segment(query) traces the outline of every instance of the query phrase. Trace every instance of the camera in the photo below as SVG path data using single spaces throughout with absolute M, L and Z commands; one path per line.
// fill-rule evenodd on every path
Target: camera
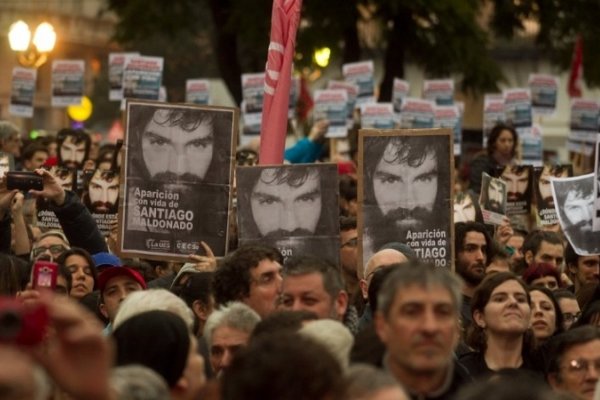
M 26 307 L 20 302 L 11 297 L 0 297 L 0 343 L 10 343 L 25 346 L 32 346 L 41 342 L 45 337 L 49 321 L 49 316 L 48 311 L 44 305 L 36 305 L 32 307 Z
M 33 172 L 17 171 L 10 171 L 6 173 L 6 181 L 7 189 L 10 190 L 17 189 L 24 192 L 27 192 L 32 189 L 39 191 L 43 190 L 43 181 L 42 177 Z

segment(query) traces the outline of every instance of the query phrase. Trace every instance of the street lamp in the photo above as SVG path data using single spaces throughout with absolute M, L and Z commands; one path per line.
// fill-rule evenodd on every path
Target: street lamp
M 8 35 L 11 49 L 18 53 L 18 60 L 21 65 L 25 67 L 33 67 L 38 68 L 47 61 L 48 53 L 53 50 L 56 40 L 56 34 L 52 25 L 46 22 L 39 23 L 31 40 L 31 32 L 28 25 L 24 21 L 20 20 L 11 25 Z

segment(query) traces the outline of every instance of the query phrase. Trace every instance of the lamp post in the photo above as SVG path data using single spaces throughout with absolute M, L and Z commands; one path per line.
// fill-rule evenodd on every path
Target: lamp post
M 48 53 L 53 50 L 56 40 L 56 34 L 52 25 L 46 22 L 39 23 L 35 31 L 32 39 L 31 32 L 28 25 L 24 21 L 20 20 L 11 25 L 8 35 L 11 49 L 18 53 L 18 60 L 21 65 L 25 67 L 31 67 L 38 68 L 46 62 L 48 57 Z

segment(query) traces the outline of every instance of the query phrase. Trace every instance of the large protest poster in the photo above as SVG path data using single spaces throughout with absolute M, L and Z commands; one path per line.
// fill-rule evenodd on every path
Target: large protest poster
M 371 103 L 375 101 L 374 88 L 375 88 L 374 75 L 374 62 L 371 60 L 367 61 L 343 64 L 342 70 L 345 81 L 355 84 L 360 88 L 356 100 L 356 107 L 366 103 Z
M 571 165 L 552 165 L 548 164 L 540 167 L 534 167 L 534 178 L 533 185 L 534 189 L 537 221 L 537 225 L 543 226 L 547 230 L 559 223 L 554 201 L 552 194 L 551 179 L 571 177 L 573 174 Z
M 356 84 L 344 81 L 330 80 L 328 83 L 327 89 L 342 89 L 346 91 L 347 95 L 347 124 L 348 128 L 352 128 L 354 117 L 354 111 L 356 107 L 356 100 L 359 92 L 359 88 Z
M 85 62 L 82 60 L 55 60 L 52 62 L 51 105 L 54 107 L 65 107 L 71 105 L 80 105 L 84 92 L 84 76 Z
M 11 91 L 11 95 L 9 109 L 9 113 L 15 116 L 29 118 L 33 117 L 33 113 L 34 105 L 33 106 L 36 84 L 37 70 L 33 68 L 14 67 L 12 72 Z
M 454 81 L 451 79 L 445 79 L 443 80 L 425 80 L 423 86 L 423 91 L 422 96 L 425 100 L 429 100 L 433 102 L 438 106 L 448 106 L 454 104 Z
M 485 94 L 484 98 L 483 121 L 483 147 L 485 148 L 487 144 L 487 139 L 493 127 L 498 124 L 506 122 L 506 117 L 504 105 L 504 99 L 502 94 Z
M 0 150 L 0 178 L 4 177 L 8 171 L 14 170 L 14 158 L 12 154 L 11 153 L 1 152 Z
M 506 122 L 517 129 L 531 127 L 532 125 L 532 112 L 531 93 L 528 88 L 516 88 L 512 89 L 503 90 L 505 116 Z
M 36 206 L 37 226 L 43 229 L 62 229 L 57 217 L 53 210 L 49 200 L 41 196 L 38 196 L 35 201 Z M 76 191 L 77 187 L 77 174 L 75 169 L 57 166 L 51 166 L 48 170 L 60 186 L 65 190 Z
M 541 166 L 543 162 L 543 155 L 542 126 L 538 124 L 534 124 L 531 128 L 521 128 L 519 132 L 519 136 L 521 160 L 522 164 L 529 164 L 535 166 Z
M 285 258 L 302 255 L 309 255 L 325 259 L 339 265 L 339 191 L 337 167 L 335 164 L 298 164 L 294 165 L 238 167 L 236 173 L 238 201 L 237 215 L 240 244 L 263 243 L 277 248 Z
M 593 231 L 600 231 L 600 135 L 598 135 L 596 143 L 596 155 L 594 169 L 594 192 L 595 200 L 594 204 L 593 225 Z
M 245 135 L 259 135 L 261 130 L 263 105 L 263 101 L 265 78 L 264 72 L 259 73 L 243 74 L 241 76 L 243 100 L 241 106 L 243 121 Z
M 392 104 L 393 104 L 396 121 L 396 123 L 400 124 L 400 116 L 404 99 L 408 97 L 410 88 L 410 83 L 407 81 L 398 78 L 394 78 L 393 82 L 392 93 Z
M 434 127 L 435 114 L 434 111 L 435 104 L 431 101 L 414 98 L 405 98 L 402 107 L 400 117 L 400 127 L 404 129 L 425 129 Z
M 504 167 L 500 167 L 497 172 L 497 176 L 506 183 L 506 215 L 510 220 L 513 228 L 529 231 L 531 227 L 530 217 L 531 211 L 533 180 L 533 167 L 530 165 L 509 165 Z
M 348 96 L 346 90 L 340 89 L 329 89 L 325 90 L 316 90 L 314 96 L 314 106 L 313 115 L 315 121 L 326 119 L 330 122 L 325 137 L 330 138 L 335 138 L 346 137 L 348 133 L 347 116 Z
M 568 178 L 559 178 L 551 180 L 552 192 L 558 214 L 560 225 L 565 235 L 577 254 L 586 256 L 600 254 L 600 231 L 593 232 L 593 220 L 595 193 L 593 192 L 594 186 L 594 173 Z
M 453 198 L 452 194 L 454 162 L 452 154 L 452 132 L 448 129 L 401 130 L 359 130 L 358 226 L 359 235 L 362 239 L 359 243 L 359 256 L 364 265 L 374 253 L 389 242 L 401 242 L 411 247 L 420 259 L 431 262 L 437 266 L 453 268 Z
M 139 56 L 135 55 L 133 56 L 127 56 L 124 61 L 122 86 L 124 99 L 134 99 L 159 100 L 159 96 L 162 79 L 164 60 L 162 57 L 157 57 Z M 123 100 L 122 107 L 126 103 Z
M 560 78 L 558 76 L 543 74 L 530 74 L 529 79 L 529 88 L 531 92 L 531 96 L 533 112 L 534 114 L 551 115 L 555 113 L 557 105 L 558 91 L 560 82 Z
M 185 259 L 189 254 L 203 252 L 199 242 L 204 241 L 210 246 L 216 256 L 224 256 L 228 245 L 228 216 L 231 204 L 234 155 L 236 146 L 238 110 L 233 108 L 169 104 L 136 100 L 127 102 L 124 162 L 121 172 L 122 191 L 120 195 L 119 220 L 119 251 L 122 256 L 136 256 L 158 259 Z
M 484 172 L 482 174 L 482 183 L 479 201 L 482 211 L 484 223 L 494 225 L 501 225 L 503 222 L 506 215 L 507 199 L 507 186 L 505 182 L 500 179 L 495 178 Z
M 361 105 L 361 127 L 365 129 L 393 129 L 395 126 L 395 121 L 393 107 L 393 103 L 369 103 Z
M 571 102 L 570 131 L 567 144 L 568 150 L 583 157 L 582 161 L 578 163 L 590 169 L 593 165 L 593 160 L 594 148 L 600 125 L 600 102 L 595 100 L 588 99 L 572 98 Z
M 194 104 L 203 105 L 210 105 L 210 81 L 206 79 L 187 79 L 186 83 L 185 102 Z
M 123 98 L 123 74 L 125 63 L 128 57 L 138 56 L 140 53 L 132 52 L 113 52 L 109 53 L 108 64 L 109 90 L 109 101 L 121 101 Z
M 114 224 L 116 224 L 118 211 L 120 186 L 120 180 L 119 171 L 115 170 L 109 170 L 97 169 L 95 170 L 88 170 L 84 171 L 84 181 L 82 199 L 83 202 L 90 212 L 102 234 L 108 236 Z

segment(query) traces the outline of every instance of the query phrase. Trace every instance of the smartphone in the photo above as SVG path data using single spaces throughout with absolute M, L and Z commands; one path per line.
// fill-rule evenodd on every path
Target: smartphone
M 31 189 L 39 191 L 43 190 L 43 181 L 42 177 L 33 172 L 21 171 L 10 171 L 6 173 L 6 181 L 7 189 L 10 190 L 17 189 L 24 192 L 28 192 Z
M 54 290 L 56 286 L 58 271 L 58 264 L 52 262 L 46 261 L 36 261 L 33 266 L 32 271 L 32 275 L 31 280 L 32 284 L 32 288 L 37 290 L 42 289 L 49 289 Z

